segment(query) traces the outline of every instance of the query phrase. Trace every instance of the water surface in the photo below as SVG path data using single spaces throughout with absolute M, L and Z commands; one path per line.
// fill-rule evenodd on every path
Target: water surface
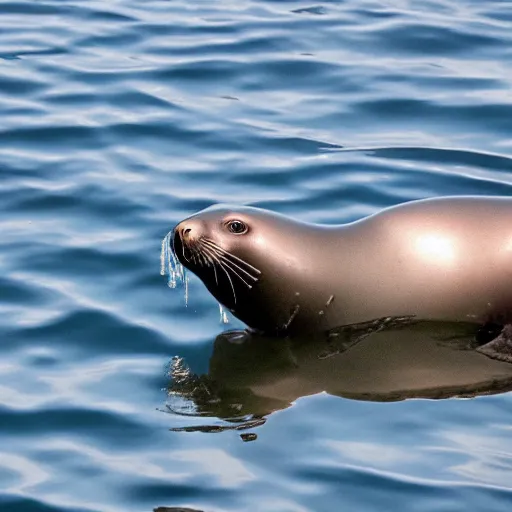
M 235 429 L 215 433 L 170 431 L 191 424 L 191 418 L 166 412 L 169 365 L 173 356 L 183 357 L 195 374 L 207 373 L 217 334 L 226 329 L 243 327 L 238 323 L 220 324 L 217 304 L 197 280 L 191 278 L 188 307 L 180 290 L 169 290 L 159 272 L 160 241 L 177 221 L 215 202 L 234 202 L 269 208 L 308 221 L 335 223 L 350 221 L 403 201 L 449 194 L 509 195 L 512 190 L 512 2 L 508 1 L 332 1 L 316 3 L 285 1 L 29 1 L 0 1 L 0 338 L 0 504 L 4 509 L 34 512 L 147 512 L 159 506 L 186 506 L 201 510 L 287 512 L 347 510 L 454 510 L 508 511 L 512 502 L 512 399 L 509 392 L 470 399 L 417 399 L 388 403 L 355 400 L 321 392 L 294 400 L 292 406 L 274 412 L 255 431 L 258 439 L 244 443 Z M 196 424 L 221 424 L 220 418 L 195 418 Z

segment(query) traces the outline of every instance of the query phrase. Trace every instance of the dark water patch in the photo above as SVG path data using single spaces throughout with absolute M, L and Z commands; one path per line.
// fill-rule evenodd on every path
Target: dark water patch
M 23 147 L 29 144 L 32 147 L 41 147 L 45 145 L 63 146 L 81 148 L 86 145 L 90 148 L 95 147 L 97 148 L 102 147 L 97 138 L 97 133 L 94 128 L 85 126 L 64 125 L 59 126 L 22 127 L 14 128 L 0 132 L 0 147 L 8 146 L 9 148 L 18 147 Z
M 90 108 L 95 104 L 96 100 L 93 94 L 91 93 L 63 92 L 56 91 L 53 89 L 47 93 L 43 95 L 45 103 L 49 105 L 62 106 L 77 106 L 85 104 Z
M 0 4 L 0 12 L 4 11 L 4 14 L 31 15 L 29 14 L 42 15 L 57 15 L 61 14 L 65 11 L 69 12 L 77 8 L 73 6 L 69 6 L 64 10 L 60 3 L 44 2 L 45 3 L 40 2 L 35 4 L 29 1 L 25 1 L 11 2 L 5 1 Z
M 133 269 L 137 268 L 144 269 L 146 260 L 142 255 L 136 256 L 132 254 L 122 254 L 118 252 L 108 252 L 105 248 L 97 247 L 63 247 L 57 250 L 50 246 L 45 248 L 41 249 L 36 262 L 32 261 L 32 269 L 44 273 L 53 273 L 62 277 L 72 277 L 78 274 L 83 273 L 94 275 L 105 275 L 104 279 L 109 280 L 114 279 L 116 274 L 124 271 L 127 269 Z M 59 263 L 67 259 L 67 265 L 63 268 L 59 270 Z M 30 263 L 27 259 L 26 264 Z
M 292 80 L 294 83 L 294 88 L 300 89 L 313 87 L 322 85 L 314 77 L 323 76 L 326 80 L 335 72 L 343 73 L 341 68 L 336 64 L 327 62 L 323 62 L 305 57 L 298 57 L 294 59 L 286 58 L 281 58 L 276 61 L 271 61 L 259 63 L 265 75 L 281 89 L 285 89 L 289 87 Z M 265 87 L 265 83 L 254 83 L 252 88 L 246 87 L 249 90 L 260 90 Z
M 154 509 L 154 512 L 203 512 L 196 509 L 187 508 L 181 507 L 168 507 L 164 506 L 162 507 L 158 507 Z
M 45 300 L 49 300 L 52 295 L 48 296 L 48 292 L 46 290 L 36 289 L 28 283 L 20 282 L 19 280 L 15 281 L 4 277 L 0 277 L 0 288 L 2 292 L 0 296 L 0 304 L 12 304 L 35 305 Z
M 147 113 L 147 109 L 152 107 L 156 109 L 163 108 L 170 112 L 174 110 L 182 110 L 182 107 L 165 97 L 160 97 L 156 94 L 152 94 L 148 91 L 138 90 L 129 90 L 112 93 L 109 98 L 105 96 L 105 101 L 109 101 L 112 105 L 123 105 L 133 111 L 139 111 Z
M 327 482 L 341 484 L 338 492 L 350 495 L 349 501 L 354 507 L 356 503 L 370 510 L 385 509 L 397 507 L 401 501 L 404 507 L 411 499 L 417 500 L 417 510 L 428 511 L 433 504 L 443 510 L 458 510 L 462 503 L 469 508 L 474 507 L 478 510 L 484 510 L 492 503 L 498 510 L 502 510 L 511 497 L 511 493 L 505 490 L 476 485 L 467 485 L 454 482 L 448 486 L 435 481 L 424 481 L 411 478 L 407 475 L 387 474 L 376 471 L 366 471 L 362 468 L 352 467 L 340 467 L 334 466 L 330 470 L 316 471 L 312 468 L 297 477 L 308 482 L 315 481 L 322 490 L 327 486 Z M 389 489 L 393 489 L 392 496 Z M 400 496 L 397 503 L 396 496 Z
M 254 143 L 256 143 L 263 148 L 263 146 L 268 153 L 278 149 L 281 154 L 289 154 L 295 156 L 302 154 L 305 155 L 309 155 L 326 151 L 339 149 L 342 146 L 322 141 L 313 140 L 306 137 L 299 137 L 287 136 L 283 134 L 276 133 L 271 135 L 266 136 L 260 135 L 257 139 L 253 134 Z M 283 174 L 282 169 L 280 172 Z
M 398 147 L 394 148 L 378 148 L 370 149 L 369 151 L 379 157 L 390 158 L 398 160 L 409 160 L 415 162 L 420 162 L 425 161 L 433 163 L 437 163 L 445 167 L 453 164 L 458 165 L 479 167 L 483 170 L 490 169 L 504 172 L 504 176 L 512 172 L 512 158 L 506 155 L 484 153 L 473 151 L 467 149 L 431 148 L 425 147 L 419 148 Z
M 509 28 L 508 22 L 512 21 L 512 13 L 509 7 L 508 2 L 493 2 L 489 4 L 481 5 L 480 9 L 482 10 L 485 17 L 490 19 L 498 23 L 501 27 L 505 28 Z
M 45 350 L 40 353 L 31 354 L 30 356 L 26 357 L 26 362 L 34 371 L 41 370 L 46 370 L 57 367 L 61 361 L 60 355 Z
M 494 36 L 481 33 L 477 33 L 473 30 L 467 32 L 455 26 L 430 26 L 412 23 L 406 25 L 402 23 L 379 31 L 379 41 L 391 49 L 401 51 L 408 54 L 413 53 L 425 54 L 425 50 L 438 56 L 443 55 L 456 55 L 461 56 L 465 55 L 469 58 L 473 58 L 484 48 L 490 48 L 502 45 L 502 41 Z
M 104 10 L 96 8 L 97 9 L 90 9 L 87 14 L 87 18 L 94 20 L 114 22 L 119 23 L 117 22 L 133 23 L 139 20 L 134 16 L 121 11 L 117 12 L 113 10 Z M 122 7 L 120 4 L 116 7 Z
M 238 69 L 236 69 L 231 59 L 199 59 L 195 61 L 180 63 L 170 66 L 165 69 L 155 70 L 150 73 L 156 80 L 162 80 L 190 82 L 208 80 L 213 84 L 219 81 L 233 80 L 238 78 L 243 71 L 243 67 L 248 65 L 244 63 L 239 63 Z
M 64 409 L 44 408 L 38 411 L 17 411 L 0 407 L 0 415 L 3 419 L 2 435 L 9 436 L 25 436 L 29 437 L 38 433 L 42 435 L 46 432 L 52 432 L 57 434 L 78 435 L 83 438 L 95 438 L 100 434 L 106 445 L 113 447 L 126 445 L 129 439 L 133 442 L 141 442 L 147 438 L 148 432 L 145 427 L 120 415 L 102 411 L 95 411 L 91 408 L 81 409 L 68 406 Z
M 326 14 L 328 12 L 326 8 L 324 6 L 320 5 L 316 5 L 316 6 L 307 7 L 295 9 L 291 11 L 292 13 L 301 14 L 322 15 Z
M 190 483 L 186 484 L 173 482 L 168 484 L 162 483 L 148 483 L 144 485 L 134 485 L 126 492 L 127 498 L 149 503 L 162 502 L 182 501 L 195 500 L 201 493 L 201 500 L 207 503 L 217 499 L 227 500 L 235 498 L 236 494 L 225 489 L 217 489 L 205 482 L 203 478 L 197 476 L 191 478 Z
M 236 175 L 233 176 L 230 181 L 236 184 L 238 183 L 255 184 L 262 184 L 266 186 L 284 186 L 295 183 L 295 177 L 290 173 L 283 173 L 279 168 L 274 170 L 262 170 L 258 173 L 253 172 Z
M 13 96 L 21 95 L 34 94 L 43 90 L 47 87 L 46 83 L 36 80 L 32 77 L 29 79 L 24 79 L 20 77 L 15 77 L 6 75 L 5 72 L 0 77 L 0 91 L 2 95 L 15 95 Z M 11 73 L 15 75 L 15 72 Z
M 67 54 L 68 50 L 62 47 L 57 47 L 53 48 L 49 48 L 37 50 L 31 50 L 19 51 L 15 53 L 0 53 L 0 59 L 9 60 L 19 60 L 24 58 L 31 57 L 60 55 Z
M 182 142 L 190 142 L 195 141 L 205 145 L 212 136 L 211 131 L 188 128 L 171 122 L 170 118 L 167 120 L 160 120 L 147 124 L 125 123 L 111 125 L 107 128 L 111 135 L 117 139 L 121 138 L 126 141 L 127 138 L 138 142 L 145 139 L 146 143 L 153 144 L 178 140 Z M 232 144 L 236 148 L 236 141 L 232 140 L 221 141 L 217 140 L 217 142 L 226 145 Z
M 87 310 L 67 312 L 57 319 L 45 325 L 27 328 L 18 328 L 17 333 L 11 333 L 8 345 L 18 342 L 29 343 L 33 340 L 44 339 L 46 343 L 58 346 L 73 346 L 75 350 L 93 351 L 97 354 L 114 352 L 118 353 L 129 352 L 142 349 L 142 353 L 167 354 L 169 350 L 168 342 L 162 335 L 138 325 L 129 325 L 128 320 L 119 318 L 112 312 L 99 311 Z
M 36 220 L 40 221 L 44 219 L 55 218 L 56 215 L 65 213 L 70 214 L 76 214 L 87 212 L 91 219 L 96 218 L 101 221 L 110 215 L 137 214 L 144 214 L 144 207 L 128 200 L 113 204 L 111 200 L 107 198 L 108 192 L 101 190 L 96 186 L 92 185 L 86 188 L 80 188 L 80 193 L 75 193 L 76 188 L 72 188 L 63 193 L 44 191 L 44 188 L 26 188 L 23 194 L 19 194 L 20 197 L 13 196 L 8 202 L 10 211 L 17 212 L 30 212 L 33 220 L 35 214 L 39 215 Z M 83 228 L 77 225 L 74 234 L 79 238 L 83 232 Z M 90 192 L 93 196 L 87 196 Z
M 379 124 L 386 119 L 393 123 L 400 121 L 405 121 L 409 124 L 412 119 L 421 119 L 423 123 L 445 125 L 450 121 L 452 125 L 460 125 L 462 130 L 469 132 L 483 130 L 495 133 L 508 134 L 509 128 L 508 118 L 512 113 L 512 104 L 498 104 L 491 106 L 469 104 L 459 105 L 446 105 L 430 102 L 424 99 L 411 99 L 407 100 L 395 99 L 385 99 L 359 102 L 356 112 L 362 113 L 371 111 L 379 117 Z M 442 127 L 439 132 L 444 132 Z
M 77 508 L 73 506 L 72 508 L 64 507 L 59 507 L 47 504 L 42 501 L 37 500 L 25 497 L 13 496 L 6 494 L 0 494 L 0 506 L 5 507 L 5 511 L 10 510 L 18 512 L 95 512 L 97 510 L 86 507 L 81 507 Z

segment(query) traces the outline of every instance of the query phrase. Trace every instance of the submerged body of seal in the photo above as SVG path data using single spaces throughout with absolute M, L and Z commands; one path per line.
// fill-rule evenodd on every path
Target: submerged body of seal
M 415 201 L 392 207 L 350 224 L 331 226 L 304 223 L 270 211 L 249 207 L 214 206 L 200 212 L 179 223 L 174 230 L 174 250 L 179 261 L 198 276 L 217 300 L 251 328 L 268 333 L 281 332 L 292 334 L 330 329 L 334 327 L 385 317 L 413 317 L 423 320 L 471 321 L 480 324 L 492 322 L 501 325 L 512 321 L 512 197 L 448 197 Z

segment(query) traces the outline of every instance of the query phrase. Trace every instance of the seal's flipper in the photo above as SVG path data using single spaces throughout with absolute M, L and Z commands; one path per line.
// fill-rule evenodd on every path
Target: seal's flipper
M 484 345 L 480 346 L 475 350 L 491 358 L 501 361 L 512 363 L 512 324 L 506 324 L 503 328 L 498 336 Z

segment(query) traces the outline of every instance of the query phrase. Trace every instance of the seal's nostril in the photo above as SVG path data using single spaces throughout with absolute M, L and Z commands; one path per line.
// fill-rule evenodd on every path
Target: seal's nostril
M 176 236 L 180 238 L 184 242 L 189 242 L 194 239 L 198 237 L 198 230 L 196 226 L 193 222 L 184 221 L 176 226 L 174 230 Z
M 183 228 L 181 231 L 181 235 L 183 239 L 188 238 L 191 233 L 191 228 Z

